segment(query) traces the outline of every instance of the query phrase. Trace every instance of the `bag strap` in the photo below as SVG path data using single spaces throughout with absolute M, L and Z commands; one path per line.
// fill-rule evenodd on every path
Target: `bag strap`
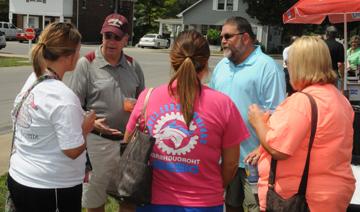
M 307 183 L 308 179 L 309 167 L 311 152 L 315 136 L 317 126 L 318 118 L 318 112 L 317 105 L 314 99 L 311 95 L 301 92 L 304 94 L 309 98 L 311 105 L 311 110 L 312 114 L 311 121 L 312 119 L 311 126 L 311 132 L 309 145 L 306 162 L 301 182 L 299 186 L 298 193 L 301 194 L 305 195 L 306 193 Z
M 316 131 L 318 118 L 318 114 L 317 105 L 313 97 L 307 93 L 301 92 L 302 93 L 306 95 L 309 99 L 311 106 L 311 134 L 309 140 L 309 146 L 305 165 L 298 191 L 298 194 L 302 194 L 305 195 L 306 193 L 309 169 L 310 157 L 312 146 L 313 144 Z M 271 160 L 271 164 L 269 178 L 268 182 L 269 186 L 269 190 L 270 189 L 274 190 L 274 188 L 276 173 L 277 161 L 272 158 Z
M 14 113 L 13 113 L 15 118 L 14 119 L 13 131 L 12 142 L 10 152 L 10 158 L 13 152 L 13 151 L 15 136 L 17 120 L 20 110 L 27 97 L 28 97 L 33 88 L 41 82 L 48 79 L 54 79 L 59 80 L 59 77 L 56 75 L 43 75 L 39 77 L 33 84 L 25 93 L 20 102 L 16 105 L 14 109 Z M 9 165 L 10 167 L 10 164 Z
M 146 110 L 149 98 L 154 88 L 149 88 L 149 90 L 148 90 L 145 98 L 143 107 L 140 115 L 138 119 L 137 120 L 136 126 L 139 127 L 140 125 L 140 124 L 142 117 L 145 123 L 146 126 Z M 145 126 L 143 131 L 147 133 L 147 129 Z

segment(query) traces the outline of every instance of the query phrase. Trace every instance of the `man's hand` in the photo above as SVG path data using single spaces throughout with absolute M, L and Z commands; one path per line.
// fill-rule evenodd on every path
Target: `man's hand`
M 106 123 L 106 118 L 98 118 L 100 119 L 96 119 L 94 124 L 94 128 L 97 132 L 101 134 L 112 135 L 122 135 L 124 134 L 120 131 L 116 129 L 110 128 Z
M 244 162 L 248 164 L 255 165 L 256 165 L 260 157 L 259 147 L 258 147 L 255 149 L 244 158 Z

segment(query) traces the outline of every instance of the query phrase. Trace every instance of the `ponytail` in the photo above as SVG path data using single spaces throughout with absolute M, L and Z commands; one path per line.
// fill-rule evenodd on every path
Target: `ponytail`
M 187 126 L 189 127 L 194 115 L 194 107 L 196 98 L 201 95 L 201 82 L 197 75 L 206 70 L 206 66 L 208 65 L 208 60 L 210 56 L 210 50 L 206 39 L 198 32 L 193 30 L 181 32 L 174 42 L 170 55 L 171 65 L 175 72 L 168 85 L 168 91 L 170 95 L 176 98 L 180 103 L 180 107 Z M 176 89 L 173 88 L 173 84 L 176 84 Z
M 44 72 L 46 68 L 46 63 L 44 57 L 44 51 L 46 47 L 45 44 L 41 43 L 37 43 L 32 49 L 31 53 L 32 65 L 35 73 L 37 77 L 40 77 Z
M 171 78 L 168 89 L 172 96 L 176 96 L 179 98 L 180 103 L 181 107 L 181 111 L 184 117 L 187 126 L 189 127 L 191 121 L 193 117 L 194 111 L 194 105 L 196 96 L 199 92 L 201 88 L 201 84 L 196 72 L 195 67 L 190 57 L 186 57 L 184 61 L 180 66 L 177 71 L 175 75 Z M 172 90 L 172 85 L 175 80 L 177 80 L 176 91 L 176 95 L 175 94 L 173 88 Z
M 46 26 L 40 35 L 38 43 L 32 48 L 31 55 L 32 63 L 34 71 L 37 77 L 39 77 L 44 74 L 48 61 L 54 61 L 58 60 L 62 56 L 68 56 L 74 54 L 78 45 L 80 44 L 81 40 L 81 35 L 73 24 L 67 23 L 59 22 L 61 23 L 52 23 Z

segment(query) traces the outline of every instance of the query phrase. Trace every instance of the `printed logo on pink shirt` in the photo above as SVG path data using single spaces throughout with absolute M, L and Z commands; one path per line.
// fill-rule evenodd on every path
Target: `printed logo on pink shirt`
M 154 152 L 151 154 L 153 167 L 156 169 L 166 170 L 172 172 L 183 172 L 198 173 L 199 169 L 200 160 L 195 158 L 190 160 L 187 156 L 199 145 L 207 143 L 207 130 L 204 126 L 203 120 L 202 120 L 195 111 L 193 119 L 188 128 L 180 111 L 180 105 L 169 104 L 161 107 L 158 112 L 154 112 L 152 116 L 148 119 L 147 125 L 153 135 L 157 139 L 155 144 L 158 150 L 160 150 L 161 154 Z

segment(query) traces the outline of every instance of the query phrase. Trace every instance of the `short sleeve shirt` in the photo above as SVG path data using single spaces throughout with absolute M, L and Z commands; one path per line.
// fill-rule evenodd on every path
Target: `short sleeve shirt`
M 354 115 L 351 105 L 345 98 L 333 85 L 328 84 L 326 85 L 315 85 L 307 87 L 303 91 L 313 96 L 317 104 L 318 110 L 318 123 L 314 141 L 311 152 L 309 175 L 306 196 L 307 201 L 311 211 L 345 211 L 354 190 L 354 185 L 355 181 L 350 166 L 352 148 L 353 130 L 352 126 Z M 275 185 L 275 191 L 279 193 L 283 198 L 288 198 L 297 193 L 304 167 L 308 148 L 311 129 L 311 106 L 308 97 L 301 93 L 295 93 L 285 100 L 270 117 L 269 124 L 270 129 L 266 136 L 266 141 L 271 147 L 280 152 L 291 156 L 284 160 L 278 160 L 277 167 Z M 262 148 L 260 148 L 261 154 L 258 164 L 259 173 L 258 192 L 261 209 L 265 209 L 271 156 Z
M 258 147 L 259 143 L 255 131 L 248 121 L 248 107 L 252 104 L 256 104 L 265 109 L 270 110 L 275 110 L 276 106 L 284 100 L 286 95 L 285 75 L 280 65 L 276 63 L 273 59 L 263 53 L 258 45 L 253 52 L 249 55 L 247 59 L 240 64 L 236 65 L 226 58 L 222 59 L 216 66 L 212 75 L 209 86 L 214 89 L 219 91 L 229 96 L 234 101 L 242 116 L 251 135 L 247 140 L 241 143 L 239 167 L 246 167 L 243 161 L 245 156 Z
M 137 62 L 129 62 L 123 52 L 118 65 L 113 66 L 106 61 L 101 52 L 101 47 L 95 51 L 95 58 L 91 61 L 84 57 L 79 60 L 76 68 L 71 76 L 68 84 L 69 86 L 79 98 L 82 105 L 85 110 L 95 110 L 98 118 L 106 118 L 106 122 L 110 127 L 124 132 L 130 113 L 123 110 L 123 102 L 126 97 L 137 98 L 140 93 L 144 88 L 144 78 L 142 70 Z
M 147 116 L 146 125 L 152 135 L 157 139 L 151 154 L 151 163 L 153 167 L 152 198 L 152 204 L 158 204 L 173 205 L 193 207 L 212 206 L 223 205 L 223 188 L 220 161 L 222 149 L 231 147 L 237 145 L 249 136 L 247 129 L 235 105 L 228 97 L 205 86 L 202 86 L 201 95 L 196 99 L 194 107 L 194 115 L 189 127 L 186 126 L 183 116 L 181 112 L 179 103 L 172 97 L 168 93 L 167 84 L 154 89 L 150 97 L 146 110 Z M 147 92 L 145 90 L 140 96 L 128 123 L 127 127 L 127 131 L 132 132 L 135 127 L 136 121 L 140 115 L 144 102 L 144 98 Z
M 64 154 L 61 150 L 74 149 L 84 144 L 84 140 L 82 131 L 83 113 L 78 97 L 60 80 L 49 79 L 41 82 L 34 87 L 24 102 L 19 112 L 16 122 L 16 130 L 14 146 L 14 152 L 11 157 L 9 173 L 17 182 L 28 187 L 41 188 L 58 188 L 71 187 L 82 183 L 85 167 L 85 152 L 75 159 L 71 159 Z M 17 105 L 21 100 L 23 96 L 36 80 L 36 75 L 32 73 L 25 84 L 21 91 L 17 96 L 14 105 Z M 14 113 L 13 120 L 15 120 Z
M 353 70 L 357 70 L 357 68 L 360 68 L 360 48 L 356 48 L 353 52 L 351 49 L 348 49 L 347 54 L 347 58 L 349 62 L 350 66 L 351 69 Z

